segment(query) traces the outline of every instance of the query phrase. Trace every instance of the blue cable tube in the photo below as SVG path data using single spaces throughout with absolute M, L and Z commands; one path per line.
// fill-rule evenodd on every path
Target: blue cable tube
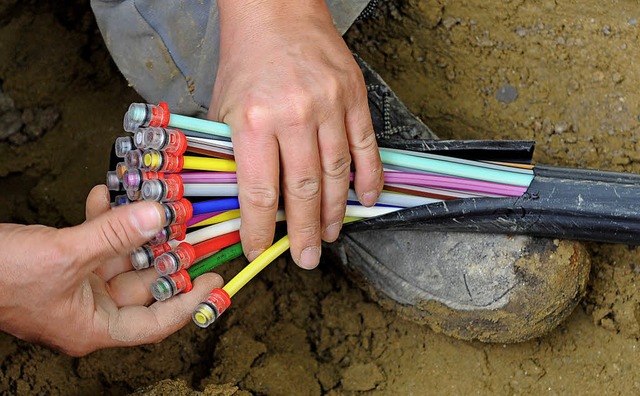
M 229 210 L 239 209 L 239 202 L 238 198 L 234 197 L 214 199 L 198 202 L 192 204 L 193 208 L 193 216 L 207 213 L 228 211 Z
M 519 186 L 528 187 L 534 178 L 533 174 L 525 174 L 473 166 L 473 165 L 451 162 L 444 160 L 420 157 L 380 148 L 379 150 L 383 165 L 387 164 L 448 175 Z

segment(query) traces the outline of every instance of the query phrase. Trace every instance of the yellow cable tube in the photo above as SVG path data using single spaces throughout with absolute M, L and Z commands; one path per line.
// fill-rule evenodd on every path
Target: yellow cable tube
M 267 266 L 290 247 L 289 237 L 286 235 L 275 243 L 250 263 L 222 288 L 213 289 L 205 301 L 200 303 L 195 309 L 192 314 L 192 319 L 200 328 L 205 328 L 212 324 L 231 304 L 231 298 L 254 277 Z M 359 218 L 353 217 L 346 217 L 342 222 L 346 223 L 359 220 Z
M 271 246 L 251 262 L 240 272 L 223 287 L 223 288 L 231 298 L 254 277 L 268 265 L 283 253 L 290 248 L 289 238 L 287 234 Z M 359 220 L 362 218 L 352 217 L 345 217 L 342 223 L 347 223 Z
M 236 165 L 235 161 L 223 159 L 204 157 L 186 156 L 186 155 L 182 157 L 184 160 L 183 169 L 188 170 L 214 171 L 227 172 L 236 172 Z
M 250 263 L 223 287 L 223 290 L 227 292 L 231 298 L 254 277 L 262 270 L 290 247 L 289 237 L 286 235 L 271 246 Z

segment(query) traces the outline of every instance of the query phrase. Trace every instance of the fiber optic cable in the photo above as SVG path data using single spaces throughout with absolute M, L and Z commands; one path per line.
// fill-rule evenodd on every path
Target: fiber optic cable
M 243 252 L 241 243 L 238 242 L 223 249 L 193 266 L 188 269 L 182 269 L 174 273 L 160 277 L 150 287 L 152 294 L 157 301 L 163 301 L 182 292 L 189 292 L 192 288 L 192 281 L 203 274 L 212 271 L 219 266 L 242 256 Z
M 229 126 L 225 124 L 197 118 L 184 116 L 170 113 L 166 103 L 155 105 L 140 103 L 132 103 L 124 117 L 124 127 L 125 131 L 133 132 L 140 127 L 171 127 L 179 129 L 184 129 L 214 135 L 225 137 L 230 137 L 230 130 Z
M 188 224 L 188 226 L 195 227 L 199 227 L 206 226 L 223 222 L 228 220 L 235 219 L 240 217 L 240 210 L 239 209 L 235 210 L 231 210 L 226 212 L 220 213 L 200 221 L 191 225 Z
M 383 164 L 388 164 L 426 171 L 434 172 L 454 176 L 471 178 L 486 181 L 528 187 L 533 179 L 533 174 L 528 174 L 512 172 L 497 169 L 483 168 L 479 168 L 473 165 L 462 163 L 450 162 L 440 159 L 421 157 L 407 154 L 382 148 L 379 151 Z
M 176 247 L 170 251 L 163 253 L 154 260 L 154 265 L 157 271 L 161 275 L 168 275 L 183 269 L 187 269 L 204 257 L 240 241 L 239 231 L 235 231 L 218 236 L 194 245 L 186 242 L 181 243 Z
M 194 215 L 212 212 L 219 212 L 237 209 L 239 209 L 239 202 L 237 197 L 233 197 L 229 198 L 224 198 L 208 200 L 195 203 L 192 204 L 193 208 L 193 213 Z
M 192 218 L 187 221 L 186 224 L 188 228 L 196 226 L 199 223 L 206 220 L 216 216 L 222 213 L 223 212 L 212 212 L 210 213 L 206 213 L 192 216 Z
M 222 288 L 214 288 L 205 301 L 199 304 L 193 312 L 192 317 L 193 321 L 200 327 L 205 328 L 212 324 L 231 304 L 231 298 L 252 279 L 278 257 L 290 248 L 289 235 L 285 235 L 266 250 L 250 263 L 233 278 Z M 357 218 L 349 217 L 343 220 L 344 223 L 357 220 Z
M 221 172 L 236 172 L 236 166 L 235 161 L 224 159 L 188 156 L 183 156 L 184 162 L 183 169 L 188 170 L 220 171 Z

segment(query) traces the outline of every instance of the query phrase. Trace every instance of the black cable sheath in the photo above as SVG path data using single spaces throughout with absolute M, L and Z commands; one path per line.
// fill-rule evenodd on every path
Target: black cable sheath
M 378 139 L 378 143 L 379 147 L 398 149 L 436 154 L 453 157 L 472 160 L 496 161 L 507 162 L 524 163 L 528 164 L 531 163 L 533 154 L 536 142 L 521 140 L 427 140 Z
M 527 191 L 521 198 L 471 198 L 447 201 L 406 209 L 386 215 L 345 225 L 343 229 L 346 233 L 376 229 L 472 232 L 518 234 L 567 239 L 573 239 L 634 245 L 640 243 L 640 175 L 612 172 L 536 166 L 534 179 Z

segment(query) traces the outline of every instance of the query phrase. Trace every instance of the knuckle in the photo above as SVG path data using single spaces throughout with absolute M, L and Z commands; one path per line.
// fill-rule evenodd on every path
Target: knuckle
M 320 234 L 320 223 L 316 221 L 308 221 L 301 224 L 294 224 L 290 226 L 291 228 L 290 232 L 296 239 L 304 241 L 304 245 L 314 244 L 318 238 Z
M 285 127 L 292 129 L 296 129 L 303 128 L 309 124 L 311 119 L 310 114 L 307 109 L 302 106 L 298 105 L 290 105 L 287 112 L 282 118 L 285 122 Z
M 355 150 L 362 153 L 377 153 L 377 143 L 373 129 L 368 126 L 364 129 L 363 129 L 361 134 L 355 136 L 356 141 L 352 143 L 355 147 Z
M 330 103 L 334 103 L 340 99 L 345 86 L 345 79 L 335 75 L 326 77 L 324 81 L 325 87 L 325 95 L 326 100 Z
M 258 229 L 245 230 L 243 229 L 241 233 L 241 238 L 243 242 L 243 248 L 248 252 L 253 251 L 251 250 L 265 249 L 270 246 L 273 239 L 273 235 L 269 233 L 266 229 L 262 228 L 256 228 Z
M 304 177 L 284 182 L 286 197 L 284 198 L 290 199 L 292 198 L 298 201 L 307 202 L 319 198 L 321 188 L 320 181 L 317 177 Z
M 245 106 L 243 113 L 244 115 L 244 123 L 248 132 L 255 131 L 259 131 L 263 130 L 268 127 L 271 121 L 271 112 L 269 106 L 254 101 Z
M 110 218 L 100 226 L 100 234 L 101 241 L 104 246 L 108 246 L 114 255 L 120 255 L 128 252 L 128 247 L 132 245 L 132 239 L 127 226 L 118 218 Z
M 336 155 L 332 155 L 323 167 L 323 171 L 326 176 L 333 179 L 345 177 L 349 173 L 351 165 L 351 158 L 348 152 L 343 152 Z
M 271 210 L 278 206 L 278 192 L 275 186 L 262 184 L 264 185 L 250 185 L 241 190 L 241 202 L 247 202 L 250 207 L 265 210 Z

